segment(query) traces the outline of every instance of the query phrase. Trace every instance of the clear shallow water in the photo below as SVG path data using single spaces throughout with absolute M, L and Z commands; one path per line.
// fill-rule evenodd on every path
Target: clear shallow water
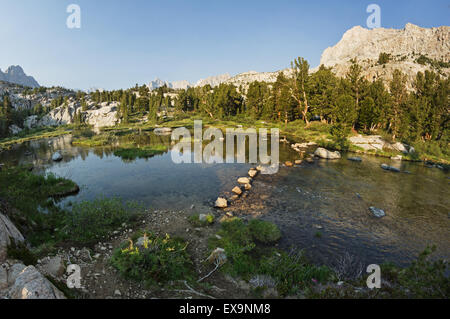
M 284 233 L 280 245 L 287 248 L 291 246 L 307 248 L 315 261 L 330 263 L 346 252 L 358 256 L 364 263 L 377 263 L 391 261 L 401 264 L 407 264 L 429 244 L 437 244 L 439 257 L 450 258 L 450 184 L 449 174 L 437 169 L 431 169 L 415 163 L 396 163 L 387 159 L 364 157 L 362 163 L 351 162 L 344 158 L 338 161 L 319 161 L 315 164 L 292 168 L 282 168 L 276 176 L 258 176 L 248 198 L 237 209 L 246 214 L 261 214 L 263 218 L 277 223 Z M 82 188 L 80 193 L 64 200 L 62 206 L 70 201 L 90 200 L 100 196 L 118 196 L 124 199 L 141 201 L 148 208 L 156 210 L 189 210 L 195 204 L 195 212 L 212 211 L 212 205 L 218 195 L 229 192 L 235 185 L 238 177 L 245 176 L 251 164 L 173 164 L 170 152 L 147 159 L 125 161 L 113 154 L 114 148 L 92 148 L 72 147 L 70 135 L 49 140 L 34 141 L 15 146 L 11 151 L 0 153 L 0 163 L 12 165 L 33 163 L 36 172 L 50 172 L 73 180 Z M 145 134 L 138 139 L 141 144 L 155 143 L 170 146 L 170 138 Z M 298 156 L 287 146 L 281 145 L 280 161 L 293 160 Z M 401 165 L 402 170 L 411 172 L 397 174 L 383 171 L 379 166 L 385 162 L 391 165 Z M 370 215 L 368 206 L 375 206 L 386 211 L 387 216 L 380 220 Z M 59 163 L 51 162 L 51 156 L 56 151 L 61 151 L 65 160 Z

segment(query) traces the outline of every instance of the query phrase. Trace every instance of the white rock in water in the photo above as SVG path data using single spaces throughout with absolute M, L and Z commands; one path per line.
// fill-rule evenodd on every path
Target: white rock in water
M 371 212 L 375 217 L 380 218 L 385 217 L 386 215 L 384 211 L 380 209 L 373 207 L 371 207 L 369 208 Z
M 252 170 L 249 170 L 248 175 L 252 178 L 253 178 L 258 174 L 258 170 L 254 169 L 250 169 Z
M 402 161 L 403 157 L 404 156 L 399 155 L 397 156 L 391 157 L 391 160 Z
M 226 199 L 221 197 L 220 197 L 216 200 L 215 205 L 215 207 L 218 208 L 224 208 L 228 207 L 228 203 Z
M 251 179 L 246 177 L 242 177 L 238 179 L 238 183 L 241 184 L 250 184 L 251 180 Z
M 242 193 L 242 189 L 239 187 L 237 186 L 233 188 L 232 192 L 236 194 L 237 195 L 241 195 Z
M 337 152 L 332 152 L 327 150 L 323 148 L 319 148 L 315 151 L 314 155 L 318 157 L 323 159 L 327 159 L 331 160 L 340 159 L 341 157 L 340 153 L 336 151 Z
M 53 161 L 58 162 L 62 160 L 63 159 L 62 155 L 58 152 L 57 152 L 53 154 L 52 159 Z

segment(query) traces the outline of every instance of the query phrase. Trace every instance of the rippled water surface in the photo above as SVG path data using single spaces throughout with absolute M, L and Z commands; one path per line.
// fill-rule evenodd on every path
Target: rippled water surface
M 366 263 L 393 261 L 399 264 L 406 264 L 429 244 L 437 244 L 439 257 L 450 258 L 450 184 L 449 174 L 436 168 L 428 168 L 418 163 L 400 163 L 368 156 L 360 163 L 351 162 L 344 158 L 337 161 L 321 161 L 292 168 L 281 168 L 278 174 L 271 176 L 259 176 L 249 196 L 237 209 L 246 214 L 259 215 L 278 224 L 281 228 L 284 236 L 280 244 L 284 247 L 294 246 L 308 249 L 315 260 L 330 263 L 346 252 L 357 256 Z M 173 164 L 170 151 L 150 158 L 125 161 L 113 154 L 114 148 L 85 148 L 72 146 L 70 135 L 49 140 L 34 141 L 15 146 L 12 150 L 0 154 L 0 162 L 12 165 L 33 163 L 36 172 L 51 172 L 71 179 L 81 186 L 81 193 L 67 199 L 61 204 L 66 204 L 70 201 L 90 200 L 99 196 L 119 196 L 126 199 L 139 201 L 151 209 L 170 210 L 191 210 L 193 204 L 197 212 L 210 211 L 212 204 L 219 194 L 227 193 L 235 186 L 237 177 L 246 176 L 250 164 Z M 169 137 L 142 137 L 141 143 L 156 143 L 171 146 Z M 297 155 L 286 146 L 281 145 L 281 160 L 294 160 Z M 380 219 L 371 216 L 369 206 L 374 206 L 385 210 L 387 217 Z M 379 165 L 385 163 L 402 168 L 403 173 L 384 172 Z M 51 157 L 54 151 L 62 151 L 64 159 L 60 164 L 52 162 Z

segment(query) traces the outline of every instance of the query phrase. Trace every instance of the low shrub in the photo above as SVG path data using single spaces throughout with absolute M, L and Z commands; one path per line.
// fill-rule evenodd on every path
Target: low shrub
M 279 229 L 275 224 L 268 222 L 256 219 L 249 221 L 249 227 L 251 234 L 253 238 L 260 242 L 265 244 L 277 242 L 281 237 L 281 233 Z
M 146 282 L 147 284 L 162 283 L 179 280 L 191 280 L 193 277 L 192 262 L 186 249 L 188 244 L 183 240 L 179 238 L 173 238 L 168 235 L 161 237 L 152 234 L 148 235 L 144 235 L 144 239 L 141 245 L 137 245 L 130 239 L 129 243 L 124 243 L 119 249 L 115 250 L 111 259 L 111 263 L 119 272 L 123 276 L 128 279 L 132 279 Z

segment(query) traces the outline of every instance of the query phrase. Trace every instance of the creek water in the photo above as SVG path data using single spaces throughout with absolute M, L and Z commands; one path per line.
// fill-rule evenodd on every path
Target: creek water
M 406 265 L 428 245 L 437 245 L 437 257 L 449 259 L 450 255 L 450 176 L 447 172 L 434 168 L 427 168 L 421 163 L 396 162 L 365 155 L 361 163 L 351 162 L 344 156 L 340 161 L 318 161 L 292 168 L 282 167 L 276 175 L 258 175 L 250 194 L 236 209 L 244 214 L 258 215 L 279 225 L 283 233 L 280 245 L 286 248 L 293 246 L 306 249 L 315 261 L 330 264 L 347 252 L 367 264 L 391 261 L 400 265 Z M 74 180 L 81 188 L 80 193 L 63 200 L 59 205 L 66 205 L 72 202 L 93 199 L 100 196 L 117 196 L 127 200 L 139 201 L 151 210 L 183 210 L 187 213 L 212 211 L 213 204 L 218 195 L 228 193 L 236 184 L 237 178 L 247 174 L 250 164 L 176 164 L 172 162 L 170 136 L 157 136 L 151 133 L 143 133 L 133 139 L 140 145 L 166 145 L 169 151 L 146 159 L 126 160 L 114 155 L 114 146 L 91 148 L 73 146 L 71 136 L 33 141 L 13 146 L 11 150 L 0 153 L 0 162 L 9 165 L 32 164 L 36 173 L 51 173 Z M 280 161 L 293 160 L 299 157 L 288 145 L 280 144 Z M 383 162 L 401 168 L 402 173 L 385 172 L 379 167 Z M 370 205 L 386 211 L 386 217 L 378 219 L 370 214 Z M 55 151 L 60 151 L 64 159 L 56 164 L 50 159 Z

